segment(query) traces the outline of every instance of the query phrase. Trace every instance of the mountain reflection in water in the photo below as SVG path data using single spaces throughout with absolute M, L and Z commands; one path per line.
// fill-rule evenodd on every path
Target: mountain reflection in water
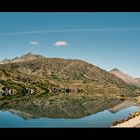
M 9 112 L 5 112 L 7 111 L 1 112 L 0 110 L 0 127 L 110 127 L 115 120 L 119 120 L 123 118 L 126 118 L 130 112 L 131 113 L 137 111 L 137 106 L 132 106 L 125 109 L 123 109 L 115 113 L 111 113 L 110 111 L 106 110 L 99 112 L 93 115 L 91 115 L 78 119 L 73 119 L 53 118 L 46 118 L 34 119 L 26 120 L 16 115 L 13 115 Z M 14 111 L 12 110 L 11 110 L 12 112 Z
M 13 101 L 9 102 L 7 106 L 2 108 L 2 110 L 4 110 L 8 111 L 13 114 L 15 114 L 26 120 L 44 118 L 55 118 L 74 119 L 79 119 L 105 110 L 108 110 L 113 113 L 117 112 L 122 109 L 134 105 L 134 102 L 127 101 L 129 102 L 124 104 L 119 101 L 111 100 L 106 101 L 104 100 L 100 100 L 96 102 L 94 101 L 85 100 L 84 102 L 80 102 L 79 100 L 55 100 L 55 101 L 51 99 L 52 100 L 47 100 L 47 98 L 41 97 L 39 98 L 34 98 L 22 100 Z M 119 104 L 118 106 L 116 105 Z
M 91 94 L 87 94 L 86 96 L 82 96 L 86 94 L 79 94 L 75 96 L 75 94 L 67 95 L 66 96 L 62 95 L 48 97 L 44 96 L 24 98 L 18 99 L 9 100 L 0 102 L 0 115 L 0 127 L 108 127 L 112 125 L 112 124 L 115 120 L 119 120 L 123 118 L 126 118 L 129 114 L 138 110 L 138 108 L 132 100 L 130 101 L 123 101 L 117 100 L 113 98 L 107 98 L 100 96 L 100 98 L 95 96 L 91 96 Z

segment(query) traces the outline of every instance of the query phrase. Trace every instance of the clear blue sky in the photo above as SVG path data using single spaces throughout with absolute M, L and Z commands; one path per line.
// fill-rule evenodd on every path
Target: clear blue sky
M 110 70 L 114 68 L 117 68 L 128 74 L 129 74 L 135 77 L 140 77 L 140 17 L 140 13 L 0 13 L 0 59 L 11 58 L 22 55 L 29 52 L 44 55 L 48 57 L 57 57 L 66 58 L 81 59 L 98 66 L 106 70 Z

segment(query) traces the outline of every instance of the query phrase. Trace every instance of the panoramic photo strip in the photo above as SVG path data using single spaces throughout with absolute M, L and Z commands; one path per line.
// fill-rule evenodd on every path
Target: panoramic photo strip
M 140 67 L 139 63 L 140 57 L 140 13 L 102 12 L 43 12 L 4 12 L 0 14 L 0 101 L 0 128 L 67 128 L 110 128 L 133 127 L 140 127 Z

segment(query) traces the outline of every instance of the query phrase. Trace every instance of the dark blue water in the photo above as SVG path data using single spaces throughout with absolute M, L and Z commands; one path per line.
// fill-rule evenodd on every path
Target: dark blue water
M 7 111 L 0 111 L 0 127 L 108 127 L 112 125 L 112 122 L 116 121 L 114 120 L 119 120 L 123 118 L 127 118 L 128 114 L 134 112 L 138 110 L 138 107 L 136 106 L 132 106 L 125 109 L 123 109 L 115 113 L 112 113 L 107 110 L 102 111 L 97 113 L 83 118 L 77 119 L 57 119 L 45 118 L 26 120 L 24 119 L 15 114 L 13 114 Z

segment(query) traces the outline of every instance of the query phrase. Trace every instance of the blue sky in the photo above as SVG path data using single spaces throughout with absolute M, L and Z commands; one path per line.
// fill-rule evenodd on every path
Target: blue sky
M 12 58 L 16 56 L 20 56 L 26 53 L 31 52 L 36 54 L 40 54 L 49 57 L 56 57 L 77 59 L 81 59 L 98 66 L 106 70 L 110 70 L 114 68 L 117 68 L 128 74 L 129 74 L 135 77 L 140 77 L 140 67 L 139 63 L 140 57 L 140 13 L 76 13 L 43 13 L 0 13 L 0 59 L 8 58 Z

